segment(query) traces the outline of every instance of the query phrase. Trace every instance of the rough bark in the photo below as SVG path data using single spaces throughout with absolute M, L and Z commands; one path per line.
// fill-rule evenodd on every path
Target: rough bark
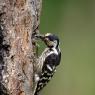
M 36 33 L 40 32 L 39 31 L 39 20 L 41 8 L 41 5 L 42 1 L 40 0 L 0 0 L 0 95 L 33 95 L 36 85 L 36 83 L 34 79 L 34 73 L 35 73 L 34 69 L 34 64 L 36 64 L 36 59 L 37 59 L 35 54 L 36 54 L 35 48 L 36 48 L 34 40 L 35 40 L 32 36 Z

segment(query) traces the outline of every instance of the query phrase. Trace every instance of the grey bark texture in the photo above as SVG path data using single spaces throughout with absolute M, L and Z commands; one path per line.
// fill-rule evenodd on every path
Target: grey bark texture
M 40 20 L 39 20 L 41 8 L 42 0 L 0 0 L 0 95 L 33 95 L 36 85 L 36 83 L 34 77 L 35 72 L 36 74 L 35 67 L 37 58 L 36 55 L 36 49 L 35 40 L 33 37 L 34 34 L 39 32 L 39 24 Z

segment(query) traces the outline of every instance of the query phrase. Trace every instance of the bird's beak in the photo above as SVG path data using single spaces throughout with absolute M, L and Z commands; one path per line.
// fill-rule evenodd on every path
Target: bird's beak
M 38 38 L 40 39 L 43 40 L 45 39 L 45 36 L 40 34 L 34 36 Z

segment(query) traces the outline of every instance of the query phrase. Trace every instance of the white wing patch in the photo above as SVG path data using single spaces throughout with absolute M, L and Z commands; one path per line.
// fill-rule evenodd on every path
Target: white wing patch
M 51 52 L 49 48 L 46 48 L 42 54 L 39 58 L 38 61 L 38 67 L 40 72 L 42 69 L 42 67 L 46 58 L 47 57 L 52 54 L 54 53 L 54 54 L 58 55 L 58 51 L 54 48 L 53 47 Z M 49 70 L 53 71 L 52 70 L 52 68 L 48 66 Z
M 50 71 L 54 71 L 53 70 L 48 64 L 47 67 Z

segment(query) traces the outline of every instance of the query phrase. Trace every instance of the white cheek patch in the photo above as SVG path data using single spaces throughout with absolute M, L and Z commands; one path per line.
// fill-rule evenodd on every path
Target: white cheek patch
M 56 40 L 54 41 L 53 42 L 55 48 L 57 45 L 57 41 Z
M 54 43 L 57 44 L 57 41 L 55 39 Z

